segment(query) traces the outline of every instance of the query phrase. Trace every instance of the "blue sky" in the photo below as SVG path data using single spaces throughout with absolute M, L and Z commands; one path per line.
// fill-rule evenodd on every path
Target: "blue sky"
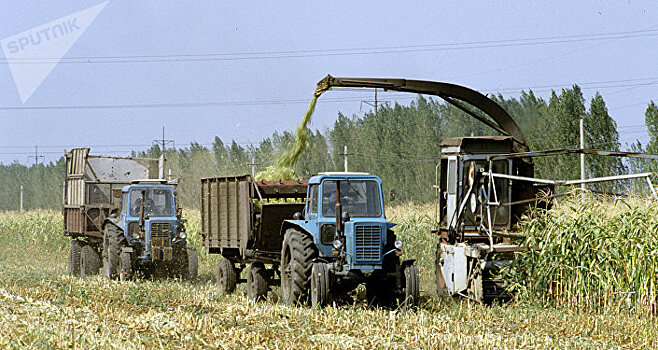
M 147 148 L 166 126 L 166 137 L 182 147 L 193 141 L 209 145 L 216 134 L 226 142 L 234 139 L 245 145 L 259 140 L 275 131 L 292 130 L 299 123 L 318 80 L 325 76 L 394 77 L 444 81 L 465 85 L 485 93 L 502 92 L 505 97 L 517 97 L 522 89 L 532 88 L 541 96 L 548 98 L 552 90 L 580 83 L 588 100 L 599 90 L 618 125 L 623 142 L 648 139 L 643 123 L 643 112 L 650 100 L 658 101 L 658 1 L 497 1 L 483 2 L 465 1 L 439 2 L 335 1 L 312 5 L 308 2 L 122 1 L 111 0 L 26 103 L 22 103 L 5 59 L 0 60 L 0 115 L 5 124 L 0 133 L 0 163 L 27 162 L 35 144 L 48 162 L 59 158 L 66 148 L 89 145 L 96 154 L 126 155 L 129 150 Z M 0 38 L 5 38 L 92 6 L 103 1 L 20 1 L 4 1 L 0 26 Z M 372 90 L 325 93 L 320 100 L 311 127 L 323 130 L 333 123 L 339 110 L 348 115 L 364 113 L 366 106 L 359 101 L 372 99 Z M 413 96 L 380 93 L 381 100 L 408 104 Z M 31 107 L 73 106 L 65 109 L 1 109 L 9 107 Z M 113 106 L 122 108 L 79 108 L 83 106 Z M 139 109 L 135 105 L 170 105 Z

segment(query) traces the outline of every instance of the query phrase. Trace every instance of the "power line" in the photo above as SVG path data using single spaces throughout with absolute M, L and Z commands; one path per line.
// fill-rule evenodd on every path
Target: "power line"
M 0 110 L 54 110 L 77 109 L 118 109 L 141 108 L 174 108 L 197 107 L 222 107 L 245 106 L 260 106 L 271 105 L 294 104 L 308 104 L 310 99 L 293 99 L 289 100 L 265 100 L 243 101 L 203 102 L 162 103 L 140 104 L 121 104 L 99 105 L 88 105 L 48 106 L 28 106 L 0 107 Z M 323 99 L 324 102 L 345 102 L 360 101 L 366 97 L 352 97 L 350 98 L 335 98 Z
M 254 52 L 187 54 L 157 55 L 92 56 L 85 56 L 71 57 L 58 59 L 54 57 L 24 57 L 0 60 L 0 63 L 25 64 L 51 63 L 55 62 L 67 64 L 114 63 L 143 63 L 176 62 L 221 61 L 316 57 L 381 54 L 415 52 L 476 49 L 489 48 L 527 46 L 568 43 L 658 36 L 658 28 L 633 31 L 561 36 L 510 39 L 453 43 L 429 44 L 356 48 L 313 49 L 305 50 Z
M 204 107 L 224 107 L 247 106 L 281 105 L 290 104 L 309 104 L 309 99 L 284 99 L 280 100 L 264 100 L 242 101 L 191 102 L 169 103 L 121 104 L 97 105 L 73 105 L 51 106 L 12 106 L 0 107 L 0 110 L 64 110 L 87 109 L 121 109 L 144 108 L 181 108 Z M 658 84 L 658 80 L 646 83 L 630 84 L 618 84 L 603 86 L 586 86 L 594 84 L 608 84 L 618 82 L 629 82 L 633 81 L 646 80 L 646 79 L 610 80 L 611 81 L 588 82 L 578 84 L 583 85 L 582 90 L 601 89 L 617 87 L 638 86 L 648 86 Z M 518 91 L 532 90 L 536 92 L 544 91 L 542 89 L 548 88 L 553 89 L 567 86 L 570 84 L 562 84 L 560 85 L 549 85 L 529 87 L 502 88 L 495 90 L 482 90 L 487 93 L 508 93 Z M 360 97 L 323 98 L 322 101 L 328 103 L 351 102 L 360 102 L 370 97 L 368 96 Z M 399 99 L 414 99 L 418 95 L 407 93 L 395 93 L 388 96 L 395 96 Z

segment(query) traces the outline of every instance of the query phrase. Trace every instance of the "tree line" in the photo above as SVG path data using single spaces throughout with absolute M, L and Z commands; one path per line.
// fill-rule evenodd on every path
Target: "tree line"
M 293 169 L 298 176 L 305 177 L 324 171 L 342 171 L 344 166 L 344 146 L 348 147 L 347 153 L 349 170 L 373 173 L 382 177 L 386 198 L 401 201 L 428 201 L 434 197 L 435 168 L 440 158 L 440 141 L 447 137 L 497 135 L 497 132 L 452 105 L 419 95 L 410 105 L 384 104 L 378 110 L 350 116 L 340 113 L 332 127 L 325 130 L 311 130 L 306 149 Z M 524 92 L 517 98 L 506 98 L 501 95 L 492 96 L 515 120 L 525 135 L 531 151 L 579 147 L 579 120 L 583 118 L 585 127 L 585 147 L 617 151 L 621 148 L 617 126 L 609 113 L 602 96 L 598 93 L 589 101 L 585 101 L 580 87 L 576 85 L 558 92 L 553 91 L 548 101 L 538 97 L 531 91 Z M 187 147 L 167 149 L 165 155 L 173 176 L 179 178 L 178 195 L 185 207 L 198 207 L 200 195 L 199 179 L 203 177 L 248 174 L 276 165 L 278 160 L 295 142 L 294 132 L 275 132 L 256 144 L 242 145 L 234 141 L 227 143 L 217 136 L 210 148 L 194 142 Z M 29 209 L 40 208 L 61 208 L 65 162 L 62 158 L 55 162 L 28 167 L 17 163 L 0 166 L 0 180 L 3 189 L 0 193 L 0 210 L 14 210 L 18 208 L 20 184 L 24 185 L 24 206 Z M 591 177 L 642 171 L 656 171 L 656 161 L 624 161 L 620 158 L 588 156 L 586 158 L 586 174 Z M 535 176 L 552 179 L 571 179 L 580 177 L 579 155 L 566 156 L 535 158 Z M 645 121 L 650 137 L 648 144 L 644 145 L 637 141 L 629 146 L 631 151 L 658 153 L 658 108 L 652 100 L 646 108 Z M 157 144 L 146 150 L 132 152 L 135 157 L 159 158 L 162 151 Z M 625 190 L 625 184 L 618 184 L 605 189 L 615 191 Z

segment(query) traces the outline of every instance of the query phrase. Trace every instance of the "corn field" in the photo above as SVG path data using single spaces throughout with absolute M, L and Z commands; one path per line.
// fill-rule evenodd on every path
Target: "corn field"
M 66 270 L 69 241 L 62 234 L 62 213 L 54 211 L 6 212 L 0 214 L 0 348 L 43 348 L 140 349 L 155 348 L 290 349 L 294 348 L 347 349 L 397 348 L 402 349 L 447 349 L 459 347 L 472 349 L 567 348 L 658 348 L 658 325 L 653 314 L 641 308 L 655 308 L 655 241 L 650 237 L 655 231 L 656 206 L 641 200 L 611 203 L 592 200 L 582 205 L 576 201 L 566 201 L 547 213 L 540 213 L 526 223 L 532 238 L 543 245 L 543 250 L 524 255 L 509 273 L 519 292 L 517 301 L 501 305 L 485 306 L 468 301 L 437 297 L 434 288 L 434 254 L 437 241 L 431 232 L 433 205 L 403 204 L 387 210 L 388 219 L 398 224 L 394 229 L 404 245 L 405 258 L 417 258 L 421 277 L 421 305 L 417 310 L 408 312 L 370 307 L 359 294 L 363 289 L 357 289 L 353 303 L 330 306 L 320 310 L 282 305 L 273 300 L 256 303 L 247 300 L 244 284 L 232 295 L 221 295 L 213 283 L 217 256 L 203 252 L 199 235 L 200 223 L 198 211 L 185 211 L 190 244 L 199 248 L 199 279 L 193 283 L 176 280 L 107 281 L 99 277 L 78 278 L 69 276 Z M 589 307 L 571 308 L 582 303 Z
M 529 233 L 527 246 L 539 246 L 540 250 L 532 250 L 520 255 L 507 273 L 507 279 L 512 281 L 512 286 L 520 293 L 519 297 L 572 308 L 616 311 L 655 315 L 658 309 L 658 202 L 644 198 L 618 199 L 606 198 L 590 198 L 583 203 L 578 195 L 568 198 L 551 210 L 537 213 L 523 225 L 523 230 Z

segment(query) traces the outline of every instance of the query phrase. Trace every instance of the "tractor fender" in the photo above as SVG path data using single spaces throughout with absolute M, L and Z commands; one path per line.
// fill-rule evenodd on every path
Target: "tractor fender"
M 312 238 L 311 231 L 310 232 L 311 227 L 308 225 L 304 225 L 306 224 L 304 220 L 284 220 L 281 227 L 280 233 L 281 237 L 284 237 L 287 230 L 291 228 L 299 230 L 302 233 L 307 235 Z

